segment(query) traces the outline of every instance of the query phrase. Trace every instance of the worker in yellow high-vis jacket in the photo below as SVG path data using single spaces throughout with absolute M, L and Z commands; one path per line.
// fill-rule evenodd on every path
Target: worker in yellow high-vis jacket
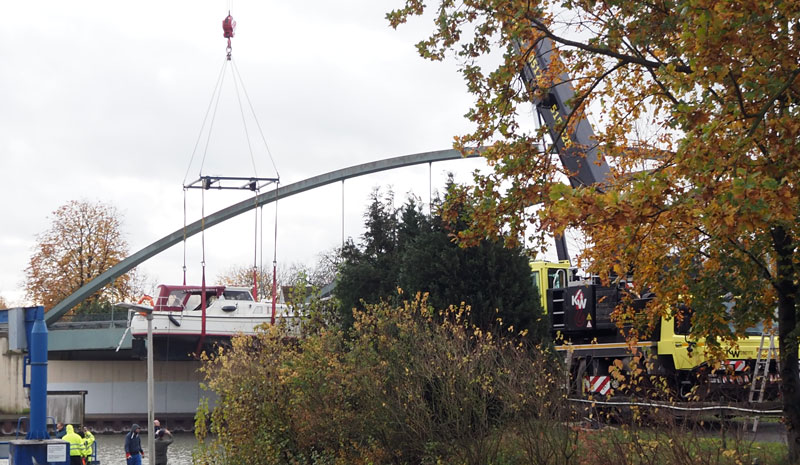
M 83 459 L 84 464 L 89 464 L 91 460 L 93 449 L 93 445 L 95 441 L 95 437 L 89 429 L 88 427 L 83 427 L 83 438 L 84 440 L 82 453 Z
M 69 423 L 66 427 L 66 434 L 61 439 L 68 442 L 70 445 L 70 465 L 83 465 L 83 460 L 84 440 L 80 435 L 75 432 L 74 427 Z

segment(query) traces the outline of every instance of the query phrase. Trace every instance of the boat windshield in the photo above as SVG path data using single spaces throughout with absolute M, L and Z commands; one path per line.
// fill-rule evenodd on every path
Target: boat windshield
M 224 299 L 229 300 L 252 301 L 253 299 L 251 295 L 248 291 L 240 290 L 225 290 L 223 293 Z
M 183 308 L 183 303 L 186 296 L 186 292 L 182 291 L 172 291 L 167 298 L 166 307 L 174 307 Z
M 181 290 L 177 290 L 171 292 L 167 298 L 167 302 L 166 307 L 179 310 L 200 310 L 202 305 L 201 292 L 188 292 Z M 217 298 L 216 294 L 212 292 L 206 292 L 206 307 L 210 306 L 213 301 Z
M 187 300 L 185 306 L 186 309 L 197 310 L 202 310 L 202 304 L 201 293 L 192 293 Z M 206 292 L 206 308 L 208 308 L 217 298 L 216 294 Z

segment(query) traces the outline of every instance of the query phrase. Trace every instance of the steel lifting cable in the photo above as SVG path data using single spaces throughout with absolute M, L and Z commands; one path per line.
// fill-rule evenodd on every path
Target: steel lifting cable
M 239 90 L 240 84 L 254 121 L 255 121 L 259 134 L 266 149 L 277 178 L 280 178 L 279 173 L 270 149 L 265 137 L 243 80 L 235 61 L 229 58 L 232 64 L 232 71 L 234 86 L 247 141 L 248 148 L 254 172 L 258 178 L 257 168 L 251 142 L 249 136 L 249 132 Z M 275 230 L 274 245 L 273 270 L 272 311 L 271 323 L 274 325 L 276 309 L 276 286 L 277 242 L 277 201 L 276 204 Z M 258 212 L 256 208 L 256 236 L 254 242 L 253 287 L 254 298 L 258 301 L 258 284 L 257 257 L 258 237 Z M 262 227 L 262 252 L 263 250 L 263 225 Z M 276 184 L 276 193 L 279 184 L 279 180 Z M 263 221 L 263 210 L 262 212 L 262 223 Z
M 275 323 L 277 299 L 277 231 L 278 227 L 277 204 L 277 194 L 280 182 L 280 175 L 270 149 L 262 128 L 255 112 L 253 105 L 235 61 L 231 59 L 233 75 L 233 78 L 239 104 L 240 110 L 248 141 L 248 147 L 250 150 L 251 160 L 255 171 L 256 167 L 253 153 L 242 107 L 238 84 L 241 84 L 241 88 L 262 141 L 266 149 L 277 178 L 275 190 L 276 194 L 275 207 L 274 235 L 273 254 L 273 278 L 271 295 L 272 305 L 271 324 Z M 262 253 L 263 254 L 263 224 L 262 226 Z M 254 284 L 258 281 L 254 272 Z M 263 208 L 262 210 L 262 225 L 263 223 Z M 263 269 L 263 255 L 262 256 L 262 271 Z M 254 255 L 254 269 L 255 267 L 255 253 Z
M 258 197 L 257 194 L 254 198 L 254 210 L 255 214 L 254 229 L 254 243 L 253 266 L 253 296 L 256 302 L 258 302 L 258 292 L 259 288 L 258 283 L 258 270 L 257 266 L 258 244 L 259 233 L 258 222 Z
M 183 191 L 183 264 L 182 268 L 183 274 L 183 285 L 186 286 L 186 274 L 187 268 L 186 263 L 187 241 L 187 190 L 184 186 Z
M 346 180 L 342 179 L 341 184 L 341 225 L 342 229 L 341 234 L 341 239 L 342 249 L 344 249 L 345 241 L 345 181 Z
M 253 171 L 256 177 L 259 177 L 252 146 L 249 135 L 249 132 L 239 90 L 239 81 L 241 81 L 241 76 L 237 73 L 233 71 L 233 81 L 242 121 Z M 258 242 L 258 207 L 257 195 L 254 195 L 254 201 L 256 208 L 254 208 L 255 215 L 254 230 L 255 228 L 254 243 L 253 274 L 253 295 L 256 301 L 258 301 L 258 275 L 257 264 Z M 241 83 L 243 91 L 246 92 L 243 81 Z M 258 120 L 253 113 L 255 121 L 258 125 Z M 268 153 L 270 151 L 267 146 Z M 256 193 L 259 191 L 256 188 Z
M 223 72 L 221 80 L 219 84 L 219 88 L 216 92 L 216 100 L 214 104 L 214 109 L 211 120 L 209 124 L 209 128 L 204 149 L 199 172 L 202 178 L 202 172 L 207 154 L 208 149 L 210 145 L 210 140 L 213 129 L 215 118 L 219 103 L 219 100 L 222 93 L 222 86 L 224 85 L 224 81 L 225 77 L 224 70 L 227 65 L 227 60 L 223 65 Z
M 270 149 L 256 114 L 245 85 L 243 79 L 242 79 L 235 61 L 232 61 L 232 68 L 236 77 L 238 77 L 239 82 L 241 83 L 242 89 L 254 120 L 258 129 L 259 134 L 266 149 L 277 178 L 280 178 L 279 172 L 276 165 Z
M 201 262 L 201 333 L 196 350 L 196 356 L 200 356 L 206 333 L 206 280 L 205 269 L 206 265 L 205 260 L 205 239 L 204 235 L 205 231 L 205 211 L 204 193 L 206 189 L 205 188 L 201 190 L 201 254 L 202 252 Z
M 259 261 L 260 259 L 259 268 L 259 278 L 262 278 L 264 273 L 263 256 L 263 220 L 264 216 L 263 207 L 263 203 L 260 207 L 260 229 L 261 231 L 260 240 Z
M 233 73 L 233 81 L 241 116 L 246 138 L 247 144 L 252 165 L 255 176 L 258 177 L 258 174 L 255 161 L 251 141 L 250 143 L 249 132 L 242 104 L 239 89 L 239 84 L 236 78 L 237 77 L 235 73 Z M 243 82 L 241 87 L 244 87 Z
M 258 178 L 257 167 L 241 97 L 243 92 L 277 177 L 270 180 L 279 184 L 279 174 L 273 157 L 256 114 L 248 93 L 235 62 L 231 59 L 231 40 L 234 36 L 236 24 L 231 15 L 229 4 L 228 15 L 223 21 L 223 35 L 227 40 L 226 57 L 221 68 L 189 162 L 184 179 L 184 191 L 189 187 L 196 187 L 194 183 L 187 186 L 186 181 L 208 121 L 208 131 L 199 170 L 200 174 L 200 189 L 207 190 L 213 182 L 211 177 L 203 177 L 203 170 L 208 151 L 225 79 L 226 69 L 228 62 L 232 63 L 231 72 L 254 173 L 256 178 Z M 198 355 L 206 333 L 206 313 L 205 242 L 204 232 L 205 224 L 205 201 L 203 192 L 201 211 L 202 290 L 201 303 L 203 313 L 201 335 L 198 345 Z M 257 266 L 259 225 L 258 212 L 256 207 L 253 270 L 253 289 L 254 297 L 258 300 L 258 271 Z M 273 299 L 272 322 L 274 323 L 275 313 L 276 289 L 277 285 L 275 273 L 277 262 L 277 204 L 276 206 L 275 230 L 273 266 Z M 186 226 L 187 206 L 184 192 L 184 285 L 186 281 Z M 263 208 L 262 206 L 261 228 L 262 264 L 263 269 Z M 251 189 L 258 192 L 261 187 L 257 179 L 251 185 Z M 257 208 L 258 195 L 254 197 Z M 242 92 L 238 91 L 241 83 Z M 217 182 L 223 178 L 216 178 Z M 209 113 L 211 117 L 209 122 Z
M 187 222 L 187 191 L 186 184 L 188 177 L 190 171 L 207 123 L 209 114 L 211 114 L 213 109 L 212 122 L 209 128 L 209 139 L 219 100 L 219 96 L 218 92 L 221 88 L 222 83 L 224 79 L 224 72 L 227 62 L 223 60 L 223 64 L 218 74 L 214 89 L 202 122 L 201 127 L 194 145 L 183 181 L 184 190 L 183 207 L 183 263 L 182 267 L 183 281 L 183 285 L 186 286 L 186 278 L 187 268 L 186 264 L 187 250 L 187 234 L 186 230 Z M 208 139 L 207 139 L 200 170 L 201 174 L 208 146 Z
M 201 294 L 201 333 L 196 350 L 196 354 L 199 358 L 206 333 L 206 309 L 207 305 L 206 296 L 206 275 L 205 270 L 206 266 L 205 253 L 205 197 L 204 193 L 208 186 L 204 185 L 201 190 Z M 202 172 L 208 149 L 221 93 L 221 88 L 224 82 L 224 70 L 227 65 L 227 60 L 223 64 L 221 72 L 221 76 L 218 80 L 218 88 L 215 89 L 216 99 L 212 96 L 212 101 L 215 102 L 204 149 L 203 156 L 200 167 L 200 176 L 202 179 Z
M 187 181 L 189 172 L 193 163 L 194 158 L 197 152 L 198 147 L 204 131 L 208 117 L 211 112 L 213 106 L 215 115 L 219 99 L 217 92 L 221 90 L 222 81 L 224 80 L 224 71 L 227 64 L 227 60 L 224 60 L 216 81 L 215 86 L 204 117 L 187 168 L 183 182 L 185 187 Z M 207 150 L 208 145 L 208 141 L 207 141 L 203 157 L 203 161 L 205 158 L 205 150 Z M 216 99 L 217 105 L 213 105 Z M 211 127 L 209 127 L 209 134 L 211 131 Z M 201 167 L 201 173 L 202 171 L 202 165 Z
M 273 260 L 273 268 L 272 299 L 272 304 L 271 325 L 275 324 L 277 297 L 277 277 L 276 273 L 277 263 L 277 242 L 278 220 L 278 197 L 279 181 L 277 181 L 275 191 L 275 210 L 274 233 Z
M 186 227 L 187 223 L 187 216 L 186 183 L 198 148 L 210 113 L 212 116 L 209 127 L 200 168 L 201 176 L 209 144 L 214 121 L 218 106 L 221 93 L 221 87 L 224 80 L 224 72 L 228 60 L 224 61 L 217 78 L 214 89 L 201 125 L 190 159 L 184 178 L 183 183 L 184 188 L 183 215 L 184 222 L 183 227 L 183 285 L 186 286 L 186 274 L 187 270 L 186 261 L 187 239 Z M 204 223 L 205 217 L 203 212 L 202 219 Z M 203 255 L 204 253 L 204 244 L 203 246 Z M 204 266 L 204 257 L 203 259 L 203 268 Z
M 429 216 L 433 218 L 432 209 L 432 162 L 428 162 L 429 180 Z

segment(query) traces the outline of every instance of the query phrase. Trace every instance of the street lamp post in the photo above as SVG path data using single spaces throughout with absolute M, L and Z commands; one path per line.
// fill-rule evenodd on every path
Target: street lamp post
M 153 333 L 152 324 L 153 318 L 152 309 L 146 312 L 147 328 L 147 397 L 148 419 L 147 432 L 148 460 L 151 465 L 155 463 L 154 436 L 154 432 L 153 428 L 154 422 L 154 380 L 153 357 Z

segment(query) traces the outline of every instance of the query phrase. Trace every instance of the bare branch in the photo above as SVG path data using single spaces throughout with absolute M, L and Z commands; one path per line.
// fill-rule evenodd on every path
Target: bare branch
M 536 29 L 543 33 L 549 38 L 558 43 L 590 52 L 615 58 L 626 63 L 636 64 L 650 68 L 656 69 L 665 66 L 664 64 L 639 57 L 632 56 L 620 53 L 607 48 L 594 46 L 581 42 L 570 40 L 556 35 L 549 30 L 539 19 L 528 17 L 527 19 L 531 21 Z M 683 64 L 674 63 L 676 71 L 687 74 L 693 73 L 692 68 Z

